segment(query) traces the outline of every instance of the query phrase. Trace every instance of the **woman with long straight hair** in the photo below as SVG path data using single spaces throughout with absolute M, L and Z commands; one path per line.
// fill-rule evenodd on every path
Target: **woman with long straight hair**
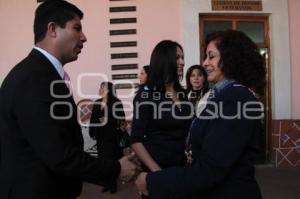
M 90 121 L 91 126 L 89 130 L 89 133 L 92 138 L 96 140 L 97 146 L 98 156 L 101 157 L 116 160 L 120 159 L 122 156 L 122 150 L 119 144 L 119 135 L 118 135 L 121 122 L 125 121 L 125 116 L 122 103 L 116 96 L 115 87 L 111 82 L 101 82 L 99 90 L 100 99 L 96 100 L 94 104 Z M 103 192 L 110 191 L 110 193 L 115 193 L 117 190 L 117 182 L 113 181 L 108 184 L 103 188 Z
M 178 71 L 182 69 L 177 63 L 184 63 L 182 49 L 178 43 L 169 40 L 165 40 L 158 43 L 151 54 L 150 67 L 150 73 L 147 79 L 146 85 L 140 89 L 134 99 L 134 112 L 132 130 L 131 134 L 132 148 L 143 164 L 143 170 L 153 172 L 158 171 L 164 168 L 175 166 L 182 166 L 185 162 L 184 147 L 185 149 L 185 140 L 193 113 L 191 106 L 189 106 L 185 92 L 179 82 Z

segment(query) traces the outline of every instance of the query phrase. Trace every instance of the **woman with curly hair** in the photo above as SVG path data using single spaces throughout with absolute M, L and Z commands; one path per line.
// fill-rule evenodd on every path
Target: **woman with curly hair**
M 214 93 L 210 92 L 205 109 L 201 112 L 199 118 L 194 119 L 191 126 L 187 141 L 187 155 L 190 162 L 184 167 L 176 167 L 165 169 L 161 171 L 149 173 L 141 173 L 136 180 L 138 190 L 148 195 L 152 198 L 196 198 L 217 199 L 230 198 L 261 199 L 261 193 L 258 185 L 255 179 L 254 160 L 260 150 L 261 134 L 261 119 L 263 116 L 263 108 L 253 92 L 259 92 L 263 90 L 265 79 L 265 71 L 264 60 L 254 42 L 243 33 L 238 31 L 228 30 L 229 31 L 216 32 L 207 36 L 206 41 L 206 57 L 203 64 L 208 74 L 208 81 L 214 84 L 213 89 Z

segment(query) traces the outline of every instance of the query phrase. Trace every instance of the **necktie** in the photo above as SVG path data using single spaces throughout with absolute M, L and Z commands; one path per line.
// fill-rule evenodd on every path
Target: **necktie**
M 72 93 L 72 88 L 70 78 L 67 72 L 65 70 L 64 73 L 64 78 L 63 76 L 64 81 L 70 92 L 71 95 Z

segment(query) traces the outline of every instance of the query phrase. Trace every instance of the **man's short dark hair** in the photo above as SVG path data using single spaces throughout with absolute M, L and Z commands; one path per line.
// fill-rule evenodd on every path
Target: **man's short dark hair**
M 74 5 L 66 1 L 62 0 L 49 0 L 42 3 L 38 6 L 38 7 L 35 12 L 34 27 L 34 42 L 35 44 L 40 41 L 43 40 L 47 31 L 47 26 L 49 22 L 53 22 L 55 23 L 62 28 L 64 28 L 66 24 L 66 22 L 73 19 L 77 16 L 81 19 L 83 18 L 83 12 L 78 8 Z

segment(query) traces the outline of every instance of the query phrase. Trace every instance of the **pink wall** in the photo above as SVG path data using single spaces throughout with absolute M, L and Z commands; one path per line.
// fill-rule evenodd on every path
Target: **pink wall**
M 299 39 L 300 31 L 300 11 L 299 13 L 300 7 L 300 1 L 298 0 L 289 0 L 289 18 L 290 34 L 290 38 L 291 60 L 291 73 L 292 79 L 291 77 L 292 85 L 292 119 L 300 119 L 300 47 L 300 37 Z
M 16 0 L 0 0 L 0 11 L 1 31 L 0 44 L 1 42 L 0 55 L 0 85 L 4 78 L 11 68 L 25 56 L 30 52 L 33 42 L 33 22 L 34 10 L 36 7 L 36 3 L 24 3 L 24 5 L 20 5 L 20 1 Z
M 111 80 L 111 74 L 118 73 L 137 73 L 141 69 L 126 71 L 111 71 L 111 64 L 138 63 L 140 68 L 144 65 L 149 63 L 151 52 L 153 48 L 160 40 L 167 39 L 171 39 L 182 43 L 181 32 L 182 28 L 181 23 L 181 0 L 164 0 L 154 1 L 150 0 L 142 1 L 125 1 L 91 0 L 87 1 L 77 0 L 70 0 L 68 1 L 78 6 L 85 14 L 82 22 L 83 26 L 83 30 L 87 37 L 87 41 L 77 61 L 67 64 L 64 69 L 70 74 L 73 87 L 75 100 L 77 101 L 90 95 L 97 95 L 99 83 L 104 79 L 97 77 L 84 78 L 82 82 L 78 85 L 77 80 L 80 75 L 86 73 L 101 73 L 106 74 L 109 80 Z M 35 0 L 30 0 L 25 3 L 18 0 L 0 0 L 0 7 L 1 33 L 0 42 L 2 46 L 0 49 L 0 85 L 6 75 L 13 66 L 28 54 L 33 46 L 33 21 L 34 11 L 38 4 Z M 138 52 L 138 58 L 133 58 L 129 60 L 110 60 L 110 53 L 116 52 Z M 110 49 L 110 41 L 123 41 L 135 40 L 139 43 L 137 47 Z M 137 17 L 137 24 L 123 24 L 109 25 L 109 19 L 117 17 Z M 130 28 L 137 28 L 137 35 L 113 36 L 109 36 L 109 30 L 120 29 L 127 29 Z M 109 13 L 109 6 L 137 6 L 137 12 Z M 82 93 L 87 96 L 79 96 L 77 90 L 80 84 Z M 122 100 L 131 101 L 133 97 Z M 138 82 L 138 80 L 133 80 L 133 82 Z

